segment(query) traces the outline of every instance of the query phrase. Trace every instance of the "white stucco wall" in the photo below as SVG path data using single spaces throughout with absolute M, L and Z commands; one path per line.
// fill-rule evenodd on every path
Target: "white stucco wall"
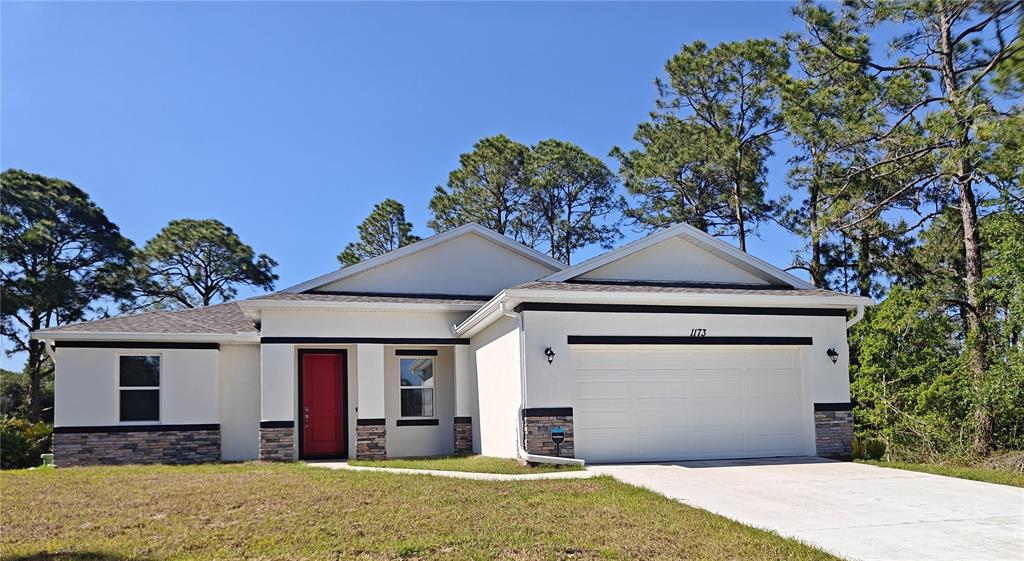
M 522 255 L 475 234 L 470 233 L 431 248 L 318 288 L 327 291 L 356 291 L 493 295 L 501 290 L 520 283 L 538 279 L 552 273 L 552 269 Z
M 440 455 L 450 455 L 454 452 L 453 429 L 453 421 L 455 414 L 455 396 L 453 358 L 452 347 L 386 346 L 384 354 L 384 385 L 386 409 L 387 451 L 389 457 L 410 457 Z M 398 426 L 398 421 L 401 417 L 400 396 L 400 369 L 399 358 L 395 353 L 395 349 L 423 349 L 428 348 L 437 350 L 438 354 L 434 359 L 434 407 L 438 425 L 418 426 Z
M 222 459 L 228 461 L 241 461 L 258 459 L 259 453 L 260 387 L 260 364 L 261 358 L 259 345 L 221 345 L 219 365 L 220 373 L 220 415 Z
M 58 348 L 55 375 L 55 426 L 100 426 L 119 424 L 119 405 L 118 386 L 119 376 L 118 355 L 154 354 L 161 356 L 160 397 L 160 424 L 204 424 L 219 423 L 219 390 L 218 375 L 219 359 L 217 350 L 172 349 Z
M 475 446 L 482 455 L 501 457 L 516 457 L 518 444 L 518 418 L 521 399 L 520 372 L 520 341 L 516 320 L 506 317 L 489 326 L 471 339 L 471 350 L 475 364 L 479 411 L 478 418 L 474 420 L 479 429 L 474 431 Z
M 808 386 L 809 407 L 816 402 L 849 402 L 848 350 L 844 317 L 677 314 L 597 313 L 527 311 L 523 313 L 526 334 L 525 353 L 527 377 L 527 407 L 558 407 L 571 406 L 570 373 L 571 369 L 570 348 L 566 339 L 568 335 L 649 336 L 689 336 L 692 328 L 707 329 L 707 336 L 740 336 L 813 337 L 813 345 L 802 349 L 803 374 Z M 828 348 L 835 348 L 840 356 L 836 365 L 825 355 Z M 550 346 L 557 355 L 552 364 L 548 364 L 544 349 Z
M 263 310 L 262 315 L 262 337 L 292 336 L 297 337 L 366 337 L 389 338 L 452 338 L 451 327 L 469 316 L 471 312 L 399 311 L 269 310 Z
M 581 275 L 582 279 L 626 280 L 647 281 L 737 283 L 750 284 L 768 284 L 763 273 L 759 275 L 730 263 L 702 248 L 678 236 L 674 236 L 654 245 L 626 256 Z

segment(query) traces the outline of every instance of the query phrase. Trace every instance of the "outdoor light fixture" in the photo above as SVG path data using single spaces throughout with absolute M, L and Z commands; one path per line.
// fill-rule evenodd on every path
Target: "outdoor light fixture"
M 544 351 L 544 353 L 546 356 L 549 364 L 552 364 L 555 357 L 555 353 L 551 347 L 547 347 Z
M 839 354 L 834 348 L 829 348 L 826 352 L 827 355 L 831 360 L 834 365 L 838 362 Z

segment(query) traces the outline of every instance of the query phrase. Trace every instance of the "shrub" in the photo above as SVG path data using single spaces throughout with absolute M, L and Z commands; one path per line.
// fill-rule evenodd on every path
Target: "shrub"
M 0 469 L 13 469 L 35 467 L 41 464 L 41 454 L 50 452 L 51 446 L 52 426 L 43 422 L 33 423 L 21 418 L 4 416 L 0 418 Z
M 886 445 L 882 440 L 876 439 L 868 439 L 865 443 L 865 450 L 868 458 L 874 460 L 878 460 L 882 459 L 886 452 Z
M 854 459 L 863 459 L 880 460 L 886 453 L 886 443 L 880 439 L 876 438 L 854 437 L 852 444 L 852 455 Z

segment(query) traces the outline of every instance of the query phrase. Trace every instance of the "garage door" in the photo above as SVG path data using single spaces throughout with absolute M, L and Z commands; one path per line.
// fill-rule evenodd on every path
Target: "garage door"
M 573 347 L 572 389 L 576 456 L 591 462 L 617 462 L 670 460 L 744 458 L 814 454 L 808 447 L 808 427 L 813 423 L 803 398 L 798 349 L 716 348 L 589 347 Z

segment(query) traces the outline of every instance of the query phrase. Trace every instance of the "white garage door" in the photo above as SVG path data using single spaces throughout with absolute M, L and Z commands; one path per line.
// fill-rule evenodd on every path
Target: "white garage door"
M 697 459 L 745 458 L 813 454 L 808 445 L 808 428 L 813 421 L 804 403 L 798 349 L 707 348 L 597 347 L 580 346 L 573 349 L 574 370 L 572 382 L 576 457 L 592 462 L 618 462 Z

